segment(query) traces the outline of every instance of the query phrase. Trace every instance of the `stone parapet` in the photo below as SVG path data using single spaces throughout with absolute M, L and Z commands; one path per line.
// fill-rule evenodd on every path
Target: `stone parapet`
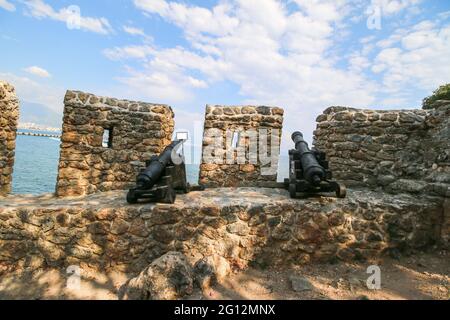
M 444 105 L 432 110 L 365 110 L 343 107 L 331 107 L 318 117 L 314 141 L 316 148 L 326 152 L 329 158 L 331 168 L 336 178 L 350 186 L 359 186 L 373 188 L 381 188 L 392 193 L 410 192 L 419 194 L 423 193 L 450 197 L 450 105 Z
M 327 262 L 339 259 L 347 261 L 375 258 L 390 250 L 403 250 L 420 249 L 441 242 L 448 247 L 448 236 L 449 216 L 441 198 L 404 195 L 389 195 L 366 190 L 359 191 L 349 190 L 349 196 L 345 199 L 322 197 L 300 200 L 290 199 L 287 192 L 281 189 L 247 188 L 218 188 L 179 196 L 174 205 L 150 204 L 126 205 L 124 192 L 118 191 L 95 194 L 83 198 L 25 197 L 10 196 L 0 201 L 0 268 L 40 268 L 48 266 L 60 267 L 85 264 L 98 269 L 118 268 L 132 273 L 139 272 L 155 259 L 170 251 L 184 252 L 192 264 L 204 257 L 216 254 L 224 258 L 235 268 L 244 268 L 250 264 L 267 265 L 303 264 L 316 261 Z
M 0 81 L 0 196 L 7 194 L 11 191 L 13 167 L 15 154 L 16 136 L 19 114 L 19 102 L 16 95 L 14 87 L 4 81 Z
M 207 105 L 206 110 L 204 132 L 202 160 L 200 167 L 200 184 L 210 187 L 252 187 L 264 182 L 276 181 L 282 129 L 284 110 L 277 107 L 255 106 L 229 106 Z
M 61 151 L 56 192 L 58 196 L 77 196 L 89 194 L 99 191 L 122 190 L 132 186 L 139 170 L 152 155 L 159 154 L 171 141 L 174 125 L 174 114 L 170 106 L 164 105 L 130 101 L 104 97 L 98 97 L 91 94 L 75 91 L 67 91 L 64 102 L 65 106 L 61 142 Z

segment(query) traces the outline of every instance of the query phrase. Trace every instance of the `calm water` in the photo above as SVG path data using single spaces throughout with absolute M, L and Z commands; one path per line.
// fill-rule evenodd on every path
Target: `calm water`
M 13 175 L 13 193 L 24 194 L 38 194 L 54 192 L 57 174 L 57 170 L 59 157 L 59 150 L 60 140 L 51 138 L 24 136 L 17 136 L 16 145 L 16 150 L 15 163 Z
M 60 140 L 53 138 L 22 136 L 17 136 L 16 147 L 16 154 L 13 178 L 13 193 L 18 194 L 35 194 L 50 193 L 54 192 L 56 182 L 59 157 L 59 152 Z M 199 165 L 191 164 L 187 166 L 187 179 L 192 184 L 198 184 Z M 287 168 L 288 160 L 283 156 L 280 160 L 281 165 L 279 174 L 280 178 L 287 176 Z

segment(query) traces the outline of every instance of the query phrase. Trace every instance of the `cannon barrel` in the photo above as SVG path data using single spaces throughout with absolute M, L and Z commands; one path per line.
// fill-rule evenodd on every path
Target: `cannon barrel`
M 157 183 L 164 171 L 164 170 L 171 161 L 172 153 L 183 141 L 181 140 L 176 140 L 166 147 L 162 153 L 158 156 L 153 158 L 150 162 L 146 169 L 137 176 L 136 182 L 139 189 L 144 189 L 149 190 Z
M 308 145 L 306 141 L 305 141 L 301 132 L 294 132 L 292 135 L 292 139 L 295 144 L 295 148 L 300 155 L 301 162 L 303 170 L 303 175 L 307 181 L 314 185 L 319 185 L 326 177 L 326 172 L 324 168 L 320 165 L 314 153 L 310 150 Z

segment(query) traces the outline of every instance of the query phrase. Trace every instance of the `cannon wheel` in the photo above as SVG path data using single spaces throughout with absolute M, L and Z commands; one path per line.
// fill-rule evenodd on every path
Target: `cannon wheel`
M 191 192 L 191 187 L 190 183 L 186 183 L 186 184 L 183 190 L 184 193 L 187 194 Z
M 171 189 L 167 191 L 166 198 L 164 202 L 170 204 L 176 203 L 175 202 L 176 198 L 176 194 L 175 190 Z
M 138 198 L 136 196 L 135 192 L 131 190 L 127 193 L 127 197 L 126 198 L 128 203 L 130 204 L 134 204 L 138 203 Z
M 163 190 L 161 190 L 161 196 L 157 198 L 160 200 L 157 202 L 168 204 L 172 204 L 175 202 L 176 198 L 176 191 L 170 186 L 166 186 L 168 187 L 163 187 Z
M 292 198 L 296 198 L 297 196 L 297 188 L 295 184 L 289 184 L 289 189 L 290 197 Z
M 344 185 L 340 184 L 338 184 L 337 187 L 336 192 L 336 196 L 339 198 L 346 198 L 347 192 L 346 187 Z

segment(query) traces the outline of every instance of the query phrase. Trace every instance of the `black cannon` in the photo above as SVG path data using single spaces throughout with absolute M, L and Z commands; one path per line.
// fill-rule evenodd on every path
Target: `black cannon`
M 289 190 L 291 198 L 298 198 L 300 194 L 313 194 L 323 192 L 335 192 L 338 198 L 346 198 L 346 190 L 345 186 L 332 180 L 332 174 L 329 169 L 329 165 L 324 152 L 319 151 L 314 148 L 310 150 L 307 143 L 303 138 L 303 134 L 299 132 L 295 132 L 291 137 L 295 144 L 295 149 L 289 151 L 290 166 L 289 171 L 289 179 L 285 179 L 285 188 Z
M 186 170 L 184 156 L 177 153 L 178 148 L 183 144 L 184 140 L 175 140 L 158 156 L 153 156 L 150 160 L 146 161 L 146 166 L 137 177 L 136 182 L 136 187 L 129 190 L 127 197 L 127 202 L 131 204 L 138 203 L 140 199 L 147 199 L 152 202 L 169 203 L 174 203 L 176 198 L 176 193 L 187 193 L 191 190 L 186 178 Z

